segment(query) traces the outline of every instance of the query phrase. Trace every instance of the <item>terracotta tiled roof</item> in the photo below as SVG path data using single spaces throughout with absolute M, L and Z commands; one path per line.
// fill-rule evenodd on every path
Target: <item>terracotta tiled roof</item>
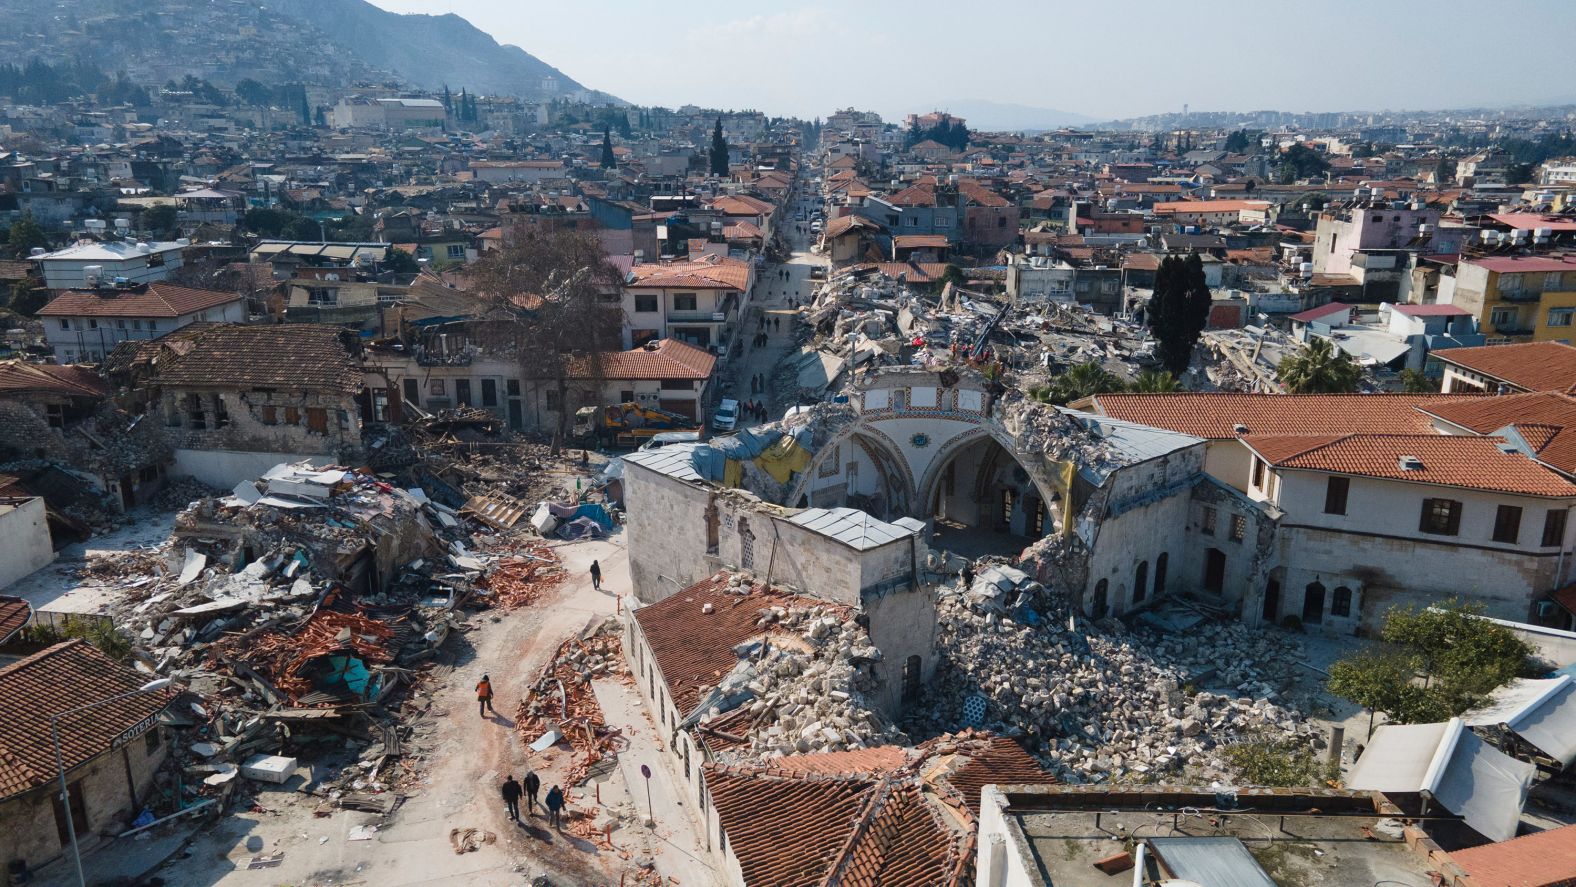
M 633 266 L 630 271 L 633 280 L 627 285 L 632 288 L 660 288 L 731 289 L 744 292 L 749 282 L 749 267 L 743 262 L 731 259 L 710 257 L 705 260 L 656 264 L 645 264 Z
M 1525 391 L 1563 391 L 1576 393 L 1576 348 L 1556 342 L 1531 342 L 1527 343 L 1448 349 L 1434 352 L 1434 356 L 1446 363 L 1498 380 Z
M 884 230 L 880 224 L 859 215 L 849 215 L 836 218 L 827 223 L 824 232 L 824 237 L 829 239 L 840 236 L 851 230 L 866 230 L 873 231 Z
M 1576 398 L 1562 393 L 1550 392 L 1530 392 L 1494 397 L 1475 396 L 1464 399 L 1419 405 L 1418 410 L 1479 434 L 1488 434 L 1512 424 L 1539 424 L 1576 427 Z
M 710 378 L 718 358 L 708 351 L 678 340 L 662 339 L 649 348 L 638 348 L 609 355 L 603 360 L 602 377 L 608 379 L 649 380 L 702 380 Z
M 712 208 L 731 216 L 757 216 L 771 213 L 774 209 L 773 204 L 745 195 L 731 195 L 716 198 L 712 202 Z
M 240 294 L 190 288 L 162 283 L 150 283 L 144 287 L 128 290 L 64 291 L 37 313 L 41 316 L 74 316 L 138 318 L 174 318 L 239 301 Z
M 894 237 L 894 246 L 899 249 L 913 249 L 944 248 L 948 247 L 948 238 L 944 235 L 899 235 Z
M 1226 200 L 1186 200 L 1154 205 L 1152 212 L 1156 215 L 1167 215 L 1179 213 L 1199 213 L 1239 212 L 1243 210 L 1266 209 L 1270 205 L 1268 201 L 1256 200 L 1224 199 Z
M 195 324 L 149 343 L 138 343 L 137 354 L 152 361 L 156 383 L 174 385 L 323 390 L 354 394 L 362 385 L 361 371 L 342 340 L 345 331 L 335 326 L 310 324 L 241 325 L 237 324 Z
M 31 394 L 52 394 L 73 397 L 105 398 L 109 392 L 107 385 L 90 367 L 70 365 L 46 365 L 30 364 L 17 360 L 0 362 L 0 396 Z
M 683 717 L 688 717 L 700 701 L 700 686 L 714 687 L 739 661 L 732 648 L 767 631 L 757 624 L 760 609 L 774 605 L 802 607 L 827 606 L 824 601 L 769 591 L 759 585 L 748 595 L 727 593 L 730 573 L 721 572 L 663 600 L 635 610 L 635 616 L 673 701 Z M 714 611 L 708 615 L 702 609 L 710 602 Z
M 1311 435 L 1249 435 L 1242 441 L 1272 465 L 1284 469 L 1309 470 L 1539 497 L 1576 497 L 1576 485 L 1544 466 L 1524 456 L 1502 450 L 1503 438 L 1432 434 L 1355 434 L 1327 436 Z M 1400 461 L 1405 456 L 1416 456 L 1423 467 L 1414 469 L 1401 468 Z
M 0 799 L 46 784 L 57 778 L 49 723 L 52 716 L 65 710 L 139 689 L 148 679 L 116 663 L 79 638 L 61 643 L 0 669 Z M 114 738 L 159 712 L 174 694 L 167 690 L 136 696 L 62 718 L 60 732 L 64 762 L 68 771 L 110 750 Z
M 1475 395 L 1352 394 L 1302 395 L 1185 392 L 1165 394 L 1099 394 L 1091 399 L 1096 412 L 1110 417 L 1210 439 L 1228 439 L 1240 436 L 1233 428 L 1239 424 L 1247 426 L 1247 434 L 1339 434 L 1361 432 L 1388 433 L 1429 433 L 1432 429 L 1428 417 L 1419 412 L 1419 407 L 1477 400 Z
M 746 884 L 795 885 L 841 884 L 874 887 L 926 887 L 972 883 L 979 793 L 983 784 L 1047 784 L 1054 781 L 1011 739 L 972 731 L 939 737 L 916 748 L 880 747 L 855 751 L 783 757 L 759 766 L 724 767 L 706 764 L 706 782 L 730 847 L 740 863 Z
M 1470 875 L 1473 887 L 1565 887 L 1576 882 L 1576 825 L 1568 825 L 1499 842 L 1452 852 L 1449 858 Z
M 26 600 L 15 597 L 0 595 L 0 644 L 3 644 L 24 627 L 31 617 L 32 610 L 30 604 Z
M 899 206 L 935 206 L 937 202 L 934 187 L 916 184 L 895 193 L 888 199 L 889 203 Z

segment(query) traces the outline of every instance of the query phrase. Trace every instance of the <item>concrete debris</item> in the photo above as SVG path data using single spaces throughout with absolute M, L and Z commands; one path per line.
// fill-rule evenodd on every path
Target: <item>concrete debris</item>
M 764 595 L 758 621 L 763 633 L 758 640 L 737 649 L 740 663 L 715 688 L 702 688 L 702 702 L 691 720 L 721 760 L 771 758 L 797 754 L 858 749 L 889 744 L 909 744 L 906 736 L 879 714 L 869 697 L 880 687 L 870 666 L 882 657 L 851 611 L 831 605 L 785 606 Z M 734 586 L 748 592 L 748 581 Z
M 617 756 L 628 745 L 620 730 L 608 727 L 591 685 L 592 680 L 602 677 L 629 677 L 622 655 L 618 621 L 610 617 L 560 645 L 554 657 L 518 706 L 515 719 L 516 729 L 522 740 L 538 753 L 544 752 L 534 743 L 555 732 L 562 738 L 546 747 L 565 741 L 571 747 L 574 758 L 565 778 L 565 786 L 579 786 L 593 775 L 613 765 Z
M 1231 769 L 1219 755 L 1223 746 L 1248 737 L 1270 737 L 1315 745 L 1315 731 L 1299 710 L 1282 702 L 1278 690 L 1291 681 L 1300 652 L 1293 638 L 1213 619 L 1186 633 L 1167 635 L 1145 628 L 1130 631 L 1113 619 L 1090 624 L 1072 614 L 1065 595 L 1006 568 L 982 569 L 969 589 L 953 585 L 941 591 L 939 609 L 941 659 L 925 705 L 912 721 L 926 732 L 943 732 L 973 722 L 986 729 L 1023 738 L 1051 772 L 1064 782 L 1146 782 L 1180 778 L 1183 773 L 1196 782 L 1231 781 Z M 984 699 L 983 718 L 966 711 L 971 699 Z

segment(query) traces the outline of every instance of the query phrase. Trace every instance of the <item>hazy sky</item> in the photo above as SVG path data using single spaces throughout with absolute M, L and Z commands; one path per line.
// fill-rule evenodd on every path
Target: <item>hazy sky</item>
M 457 13 L 502 42 L 516 44 L 583 83 L 637 103 L 674 107 L 685 103 L 813 117 L 850 105 L 879 111 L 889 119 L 948 100 L 981 99 L 1051 108 L 1107 119 L 1191 108 L 1195 110 L 1347 110 L 1420 109 L 1576 100 L 1576 57 L 1563 44 L 1576 34 L 1576 2 L 1569 0 L 1162 0 L 943 2 L 936 0 L 851 0 L 762 4 L 703 0 L 371 0 L 392 12 Z

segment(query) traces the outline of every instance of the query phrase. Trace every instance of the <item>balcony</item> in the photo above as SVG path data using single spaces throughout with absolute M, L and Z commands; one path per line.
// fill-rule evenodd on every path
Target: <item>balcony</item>
M 1534 289 L 1524 289 L 1510 290 L 1500 289 L 1497 293 L 1498 300 L 1504 302 L 1513 302 L 1517 303 L 1536 302 L 1541 299 L 1542 291 Z
M 721 323 L 726 321 L 726 313 L 719 311 L 668 311 L 667 316 L 668 323 Z

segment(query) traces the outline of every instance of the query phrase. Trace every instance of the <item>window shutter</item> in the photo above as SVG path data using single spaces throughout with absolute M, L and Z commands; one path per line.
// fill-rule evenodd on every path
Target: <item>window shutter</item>
M 1430 532 L 1430 516 L 1434 499 L 1425 498 L 1422 503 L 1419 526 L 1419 532 Z
M 1459 531 L 1462 510 L 1463 508 L 1462 503 L 1452 500 L 1449 504 L 1450 507 L 1447 531 L 1449 535 L 1457 535 Z

